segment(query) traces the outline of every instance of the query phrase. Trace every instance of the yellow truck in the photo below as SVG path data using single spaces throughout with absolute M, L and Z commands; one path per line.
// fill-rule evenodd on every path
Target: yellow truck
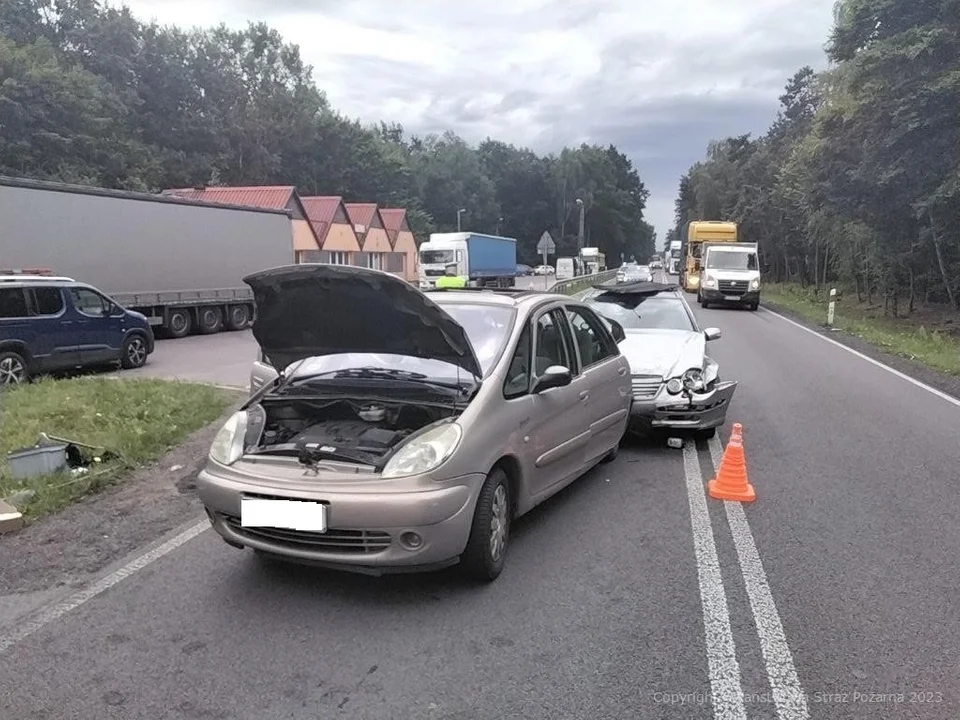
M 718 221 L 694 221 L 689 223 L 687 240 L 682 254 L 679 282 L 687 293 L 698 293 L 700 285 L 702 247 L 704 243 L 738 242 L 737 223 Z

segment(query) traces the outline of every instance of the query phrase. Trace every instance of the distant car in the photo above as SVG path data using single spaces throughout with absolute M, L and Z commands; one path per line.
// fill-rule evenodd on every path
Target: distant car
M 655 429 L 690 431 L 703 438 L 711 438 L 725 421 L 727 410 L 738 385 L 737 381 L 720 381 L 719 364 L 706 353 L 706 342 L 721 338 L 721 331 L 713 326 L 702 330 L 678 286 L 649 282 L 628 285 L 597 286 L 580 299 L 606 319 L 619 325 L 625 337 L 619 341 L 620 349 L 630 362 L 633 400 L 630 429 L 643 432 Z
M 534 274 L 534 270 L 531 266 L 524 264 L 517 264 L 517 276 L 529 276 Z
M 658 259 L 652 259 L 649 266 L 652 269 L 663 269 L 663 264 L 662 260 Z
M 252 330 L 263 352 L 252 373 L 259 388 L 217 434 L 196 486 L 214 528 L 229 545 L 322 566 L 371 573 L 436 569 L 459 563 L 472 576 L 489 582 L 502 571 L 511 523 L 602 461 L 614 459 L 626 430 L 631 402 L 629 365 L 609 327 L 593 310 L 568 296 L 535 291 L 437 290 L 425 293 L 393 275 L 360 267 L 308 264 L 266 270 L 244 279 L 253 290 L 259 313 Z
M 549 265 L 539 265 L 535 268 L 534 273 L 539 276 L 552 275 L 556 274 L 553 266 Z
M 124 308 L 92 286 L 69 278 L 42 274 L 31 275 L 12 271 L 0 271 L 0 385 L 20 384 L 39 375 L 107 365 L 118 365 L 125 369 L 141 368 L 154 350 L 154 337 L 150 324 L 144 315 Z
M 649 267 L 635 264 L 627 264 L 620 267 L 616 275 L 616 283 L 625 283 L 644 282 L 652 280 L 652 273 Z

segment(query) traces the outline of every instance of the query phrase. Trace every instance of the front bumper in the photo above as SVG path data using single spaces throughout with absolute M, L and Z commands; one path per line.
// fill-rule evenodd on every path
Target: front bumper
M 656 429 L 693 430 L 705 430 L 718 427 L 724 424 L 728 407 L 738 385 L 737 381 L 718 382 L 712 390 L 704 393 L 693 393 L 688 397 L 683 394 L 672 395 L 667 392 L 665 385 L 661 386 L 656 396 L 650 399 L 642 399 L 634 398 L 630 421 L 630 429 L 636 432 L 650 431 Z
M 759 303 L 760 295 L 760 289 L 734 294 L 725 294 L 718 289 L 714 288 L 701 287 L 700 292 L 702 299 L 708 302 L 721 302 L 743 304 L 750 304 Z
M 256 549 L 269 554 L 324 567 L 376 574 L 435 569 L 455 564 L 466 545 L 472 524 L 475 505 L 486 476 L 480 473 L 460 477 L 442 483 L 421 478 L 359 481 L 344 476 L 344 481 L 329 484 L 312 477 L 308 482 L 265 481 L 262 477 L 248 478 L 230 468 L 214 466 L 203 469 L 198 476 L 197 490 L 215 531 L 231 544 Z M 319 501 L 327 505 L 328 530 L 322 533 L 275 528 L 241 527 L 241 498 L 245 495 L 282 499 Z M 406 533 L 416 533 L 421 539 L 419 546 L 413 548 L 400 539 Z

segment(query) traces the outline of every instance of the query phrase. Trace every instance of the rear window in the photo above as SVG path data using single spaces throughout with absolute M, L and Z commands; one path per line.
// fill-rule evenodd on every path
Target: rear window
M 60 288 L 50 287 L 41 287 L 33 290 L 36 307 L 37 315 L 58 315 L 64 308 L 64 304 L 62 294 Z
M 0 318 L 19 318 L 26 317 L 28 313 L 25 293 L 23 288 L 0 288 Z

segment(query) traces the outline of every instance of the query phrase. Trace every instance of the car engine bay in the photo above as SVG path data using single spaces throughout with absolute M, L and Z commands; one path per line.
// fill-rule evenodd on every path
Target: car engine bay
M 299 456 L 305 463 L 308 458 L 328 457 L 375 463 L 414 432 L 441 419 L 459 414 L 455 408 L 405 402 L 401 403 L 338 399 L 330 401 L 310 400 L 292 400 L 264 403 L 252 409 L 245 443 L 253 454 L 287 454 Z

